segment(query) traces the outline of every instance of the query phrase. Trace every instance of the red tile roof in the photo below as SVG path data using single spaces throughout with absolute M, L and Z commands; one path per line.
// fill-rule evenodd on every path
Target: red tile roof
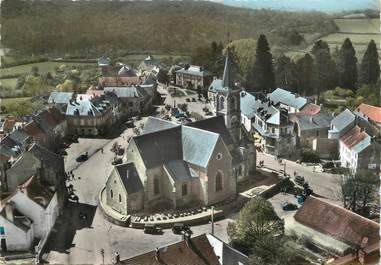
M 86 92 L 87 95 L 96 96 L 102 96 L 104 94 L 104 90 L 98 90 L 92 89 L 88 89 Z
M 10 130 L 8 131 L 12 130 L 17 121 L 16 120 L 15 118 L 6 118 L 3 124 L 3 128 L 6 130 Z
M 306 104 L 299 112 L 295 113 L 297 115 L 314 115 L 318 114 L 321 110 L 321 107 L 318 105 L 311 103 Z
M 44 133 L 40 127 L 39 127 L 35 121 L 31 121 L 23 127 L 23 130 L 29 135 L 33 137 L 36 137 Z
M 164 264 L 169 265 L 221 265 L 209 242 L 206 235 L 204 234 L 199 236 L 186 240 L 158 249 L 158 251 L 151 251 L 141 255 L 136 256 L 120 262 L 120 264 L 137 265 L 160 265 Z
M 371 120 L 378 123 L 381 123 L 381 107 L 377 107 L 363 103 L 357 107 L 357 111 L 362 113 L 368 117 Z
M 358 126 L 355 126 L 349 131 L 343 135 L 340 139 L 341 142 L 349 148 L 351 148 L 360 142 L 367 137 L 367 133 Z
M 294 217 L 296 221 L 322 233 L 330 235 L 336 239 L 352 246 L 356 246 L 360 245 L 364 237 L 368 237 L 368 245 L 372 245 L 380 241 L 380 237 L 379 232 L 380 226 L 378 223 L 338 206 L 334 205 L 312 196 L 309 196 L 302 206 L 297 212 Z

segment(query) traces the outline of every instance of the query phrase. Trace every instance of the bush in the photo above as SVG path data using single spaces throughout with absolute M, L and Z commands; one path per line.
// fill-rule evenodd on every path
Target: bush
M 304 151 L 306 152 L 302 152 L 302 157 L 301 162 L 308 163 L 320 163 L 321 161 L 319 157 L 315 152 L 309 151 Z

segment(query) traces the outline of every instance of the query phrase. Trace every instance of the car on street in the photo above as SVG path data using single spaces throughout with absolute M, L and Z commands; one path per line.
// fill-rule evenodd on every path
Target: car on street
M 87 160 L 88 158 L 88 153 L 86 152 L 82 154 L 77 157 L 76 160 L 78 162 L 82 162 Z
M 180 234 L 184 231 L 185 232 L 190 232 L 190 228 L 184 224 L 182 223 L 175 223 L 172 228 L 172 232 L 175 234 Z
M 144 233 L 149 234 L 162 234 L 163 232 L 161 228 L 155 224 L 145 224 L 144 227 Z
M 302 185 L 306 182 L 305 181 L 304 177 L 300 176 L 295 176 L 294 180 L 296 184 L 297 184 L 301 186 L 304 186 Z
M 115 165 L 122 164 L 123 160 L 122 162 L 122 158 L 114 158 L 113 162 L 112 160 L 112 165 Z
M 281 205 L 282 210 L 287 211 L 292 211 L 298 209 L 298 206 L 295 204 L 287 202 L 283 202 Z

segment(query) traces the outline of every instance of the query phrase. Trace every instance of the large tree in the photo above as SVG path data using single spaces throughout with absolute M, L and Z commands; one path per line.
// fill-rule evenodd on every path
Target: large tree
M 284 55 L 282 55 L 276 59 L 275 64 L 275 69 L 276 83 L 277 87 L 281 87 L 291 91 L 296 92 L 295 83 L 295 79 L 294 66 L 290 58 Z
M 312 49 L 312 53 L 314 56 L 314 61 L 315 83 L 315 87 L 318 98 L 320 98 L 320 94 L 325 91 L 333 88 L 337 86 L 337 77 L 338 73 L 337 72 L 336 65 L 331 56 L 329 46 L 325 41 L 319 40 L 314 45 Z
M 265 90 L 270 91 L 275 87 L 275 79 L 273 67 L 272 56 L 270 49 L 270 47 L 265 35 L 261 34 L 257 42 L 256 55 L 256 59 L 253 68 L 253 74 L 254 82 L 253 86 L 255 91 L 261 91 Z
M 376 44 L 374 40 L 371 40 L 368 45 L 367 49 L 362 59 L 360 69 L 360 82 L 364 84 L 376 84 L 377 81 L 380 77 L 380 71 L 379 58 L 377 49 Z
M 294 264 L 293 261 L 297 254 L 290 245 L 292 243 L 284 234 L 284 221 L 278 217 L 273 208 L 271 203 L 260 197 L 251 200 L 243 207 L 234 223 L 229 223 L 227 231 L 233 246 L 250 257 L 250 265 L 268 264 L 283 265 Z
M 373 204 L 377 205 L 379 187 L 380 183 L 378 175 L 371 171 L 367 170 L 362 170 L 354 174 L 345 174 L 340 181 L 341 191 L 341 197 L 344 207 L 354 212 L 369 218 L 370 206 Z
M 357 73 L 357 60 L 354 48 L 349 38 L 346 38 L 340 49 L 339 54 L 338 63 L 337 68 L 338 66 L 339 78 L 340 86 L 345 88 L 349 88 L 354 89 L 356 86 L 358 76 Z
M 313 83 L 314 75 L 314 63 L 313 59 L 309 53 L 306 53 L 304 56 L 294 61 L 294 70 L 296 77 L 296 88 L 297 92 L 303 95 L 305 95 L 310 96 L 314 94 L 314 81 Z

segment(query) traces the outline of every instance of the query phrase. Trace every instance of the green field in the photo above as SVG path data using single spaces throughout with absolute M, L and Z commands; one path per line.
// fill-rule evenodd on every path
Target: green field
M 337 44 L 341 45 L 346 38 L 350 38 L 351 42 L 355 45 L 359 44 L 362 45 L 366 45 L 373 39 L 376 43 L 379 48 L 380 46 L 380 35 L 376 34 L 363 34 L 339 33 L 335 33 L 324 37 L 321 39 L 323 40 L 330 44 Z
M 11 78 L 9 79 L 0 79 L 0 86 L 12 88 L 12 89 L 16 86 L 17 82 L 17 79 L 15 78 Z
M 373 34 L 378 34 L 380 30 L 380 19 L 375 18 L 373 19 L 366 19 L 368 18 L 360 19 L 362 18 L 355 19 L 345 18 L 343 19 L 336 19 L 334 20 L 336 24 L 339 28 L 339 32 L 350 33 L 355 33 L 364 34 L 368 33 Z
M 1 99 L 1 104 L 6 107 L 6 106 L 19 104 L 26 101 L 31 99 L 31 97 L 21 97 L 17 98 L 5 98 Z
M 41 62 L 39 63 L 27 64 L 5 68 L 1 68 L 0 71 L 0 76 L 4 75 L 19 74 L 26 73 L 30 72 L 32 67 L 36 65 L 39 69 L 39 72 L 42 73 L 53 72 L 55 67 L 59 67 L 60 65 L 64 64 L 68 66 L 85 65 L 94 65 L 96 64 L 82 63 L 73 63 L 53 62 Z

